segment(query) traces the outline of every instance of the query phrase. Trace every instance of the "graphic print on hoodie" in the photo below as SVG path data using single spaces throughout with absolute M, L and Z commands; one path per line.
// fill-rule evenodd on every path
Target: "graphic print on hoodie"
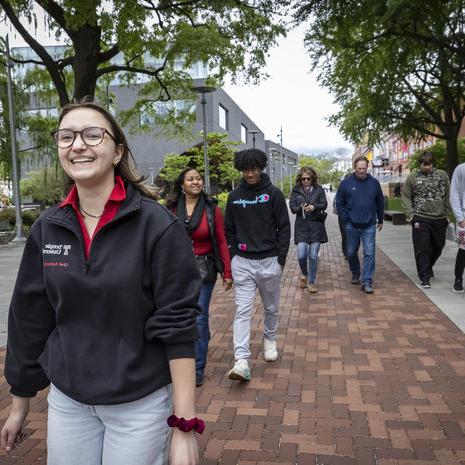
M 273 186 L 267 174 L 261 172 L 261 180 L 255 185 L 248 185 L 243 178 L 240 185 L 228 195 L 225 217 L 225 224 L 228 243 L 232 258 L 235 254 L 251 259 L 260 259 L 274 256 L 278 256 L 278 262 L 284 266 L 289 246 L 290 236 L 290 222 L 284 195 L 277 187 Z

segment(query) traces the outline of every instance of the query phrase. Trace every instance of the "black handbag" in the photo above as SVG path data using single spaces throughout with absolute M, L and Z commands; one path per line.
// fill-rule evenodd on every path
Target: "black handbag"
M 217 277 L 217 272 L 215 266 L 214 260 L 212 255 L 197 255 L 195 256 L 201 277 L 203 282 L 215 282 Z
M 325 211 L 321 210 L 314 210 L 316 211 L 312 212 L 312 218 L 314 221 L 323 222 L 325 221 L 327 217 L 327 213 Z

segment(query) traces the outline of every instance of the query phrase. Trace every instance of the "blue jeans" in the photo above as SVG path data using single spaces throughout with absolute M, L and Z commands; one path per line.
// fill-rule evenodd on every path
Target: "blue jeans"
M 195 342 L 196 360 L 196 373 L 198 377 L 203 377 L 204 368 L 205 368 L 208 350 L 208 346 L 210 338 L 209 323 L 209 306 L 215 283 L 202 283 L 198 304 L 201 306 L 202 313 L 197 316 L 197 323 L 199 334 L 199 339 Z
M 320 242 L 311 242 L 310 244 L 305 242 L 299 242 L 297 245 L 297 252 L 299 265 L 301 269 L 303 275 L 308 276 L 308 282 L 314 284 L 316 280 L 317 269 L 318 265 L 318 255 L 320 246 Z
M 375 248 L 376 224 L 370 226 L 366 228 L 355 228 L 350 223 L 346 224 L 347 244 L 347 252 L 350 269 L 353 275 L 357 276 L 361 276 L 362 283 L 371 285 L 375 268 Z M 361 241 L 363 248 L 363 273 L 361 274 L 360 262 L 358 256 L 358 252 Z

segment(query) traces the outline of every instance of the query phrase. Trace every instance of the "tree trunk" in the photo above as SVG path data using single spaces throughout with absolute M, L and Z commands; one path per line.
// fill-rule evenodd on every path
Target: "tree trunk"
M 444 112 L 444 124 L 440 127 L 446 139 L 446 170 L 450 177 L 452 177 L 453 172 L 458 163 L 458 145 L 457 140 L 461 125 L 461 120 L 457 121 L 456 119 L 454 122 L 454 114 L 450 105 L 448 105 Z
M 454 131 L 456 137 L 448 137 L 446 140 L 446 169 L 449 176 L 451 178 L 454 170 L 458 163 L 458 143 L 457 145 L 458 131 Z
M 73 34 L 73 43 L 75 51 L 75 57 L 72 65 L 74 72 L 74 81 L 73 102 L 81 101 L 84 97 L 94 100 L 97 76 L 96 74 L 98 65 L 100 64 L 98 57 L 100 50 L 101 29 L 97 26 L 93 26 L 85 25 Z

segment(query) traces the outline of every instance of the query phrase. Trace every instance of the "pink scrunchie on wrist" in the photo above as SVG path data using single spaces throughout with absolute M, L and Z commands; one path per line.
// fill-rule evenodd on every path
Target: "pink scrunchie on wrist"
M 175 415 L 171 415 L 167 420 L 167 424 L 171 427 L 176 427 L 184 432 L 189 432 L 192 430 L 196 431 L 198 434 L 202 434 L 205 428 L 205 422 L 197 417 L 187 420 L 183 417 L 179 418 Z

